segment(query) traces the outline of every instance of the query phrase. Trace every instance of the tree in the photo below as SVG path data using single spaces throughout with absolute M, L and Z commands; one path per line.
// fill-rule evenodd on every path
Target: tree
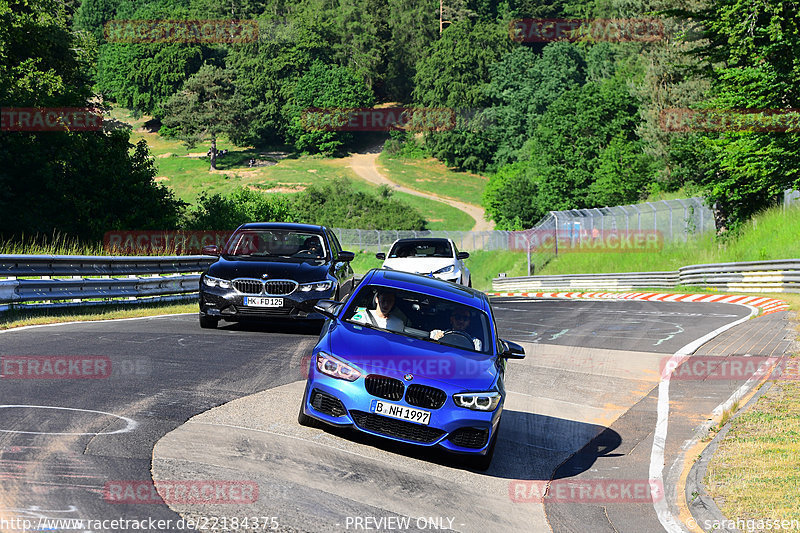
M 242 102 L 235 90 L 233 71 L 206 64 L 186 81 L 182 90 L 171 97 L 166 103 L 163 124 L 169 128 L 177 128 L 177 136 L 190 148 L 207 139 L 211 140 L 210 159 L 211 170 L 216 170 L 217 138 L 222 134 L 231 134 L 241 128 Z
M 98 42 L 102 42 L 104 37 L 104 28 L 106 23 L 114 19 L 116 15 L 118 7 L 125 0 L 82 0 L 74 16 L 73 22 L 76 29 L 85 31 L 91 33 Z
M 755 3 L 743 0 L 720 0 L 697 12 L 673 12 L 678 15 L 699 19 L 704 25 L 703 35 L 708 44 L 697 51 L 710 75 L 712 96 L 705 107 L 727 110 L 748 109 L 784 110 L 800 108 L 800 66 L 796 60 L 800 52 L 800 7 L 796 2 L 781 0 Z M 714 206 L 718 235 L 736 228 L 756 212 L 776 202 L 784 189 L 800 187 L 800 135 L 795 131 L 767 132 L 731 130 L 703 135 L 704 147 L 712 156 L 703 180 L 707 199 Z
M 176 226 L 182 204 L 168 191 L 154 182 L 156 171 L 144 141 L 133 147 L 128 130 L 96 131 L 70 132 L 5 132 L 0 147 L 0 231 L 6 239 L 28 233 L 50 235 L 56 232 L 83 240 L 99 240 L 106 231 L 123 228 L 150 229 L 169 229 Z M 0 107 L 84 107 L 91 94 L 85 55 L 79 54 L 77 38 L 67 29 L 67 19 L 61 2 L 53 0 L 29 0 L 10 8 L 7 2 L 0 1 Z
M 374 103 L 374 96 L 359 75 L 346 67 L 317 62 L 296 83 L 293 94 L 286 109 L 288 118 L 287 139 L 292 142 L 297 150 L 308 152 L 335 153 L 352 140 L 352 134 L 331 130 L 326 127 L 319 127 L 312 121 L 308 121 L 308 112 L 313 109 L 334 110 L 369 107 Z

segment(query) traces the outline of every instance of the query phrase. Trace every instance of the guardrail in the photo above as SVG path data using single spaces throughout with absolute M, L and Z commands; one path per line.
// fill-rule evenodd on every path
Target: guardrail
M 216 259 L 208 256 L 163 256 L 145 257 L 22 255 L 0 255 L 0 311 L 7 310 L 10 306 L 25 307 L 37 306 L 58 307 L 92 304 L 103 304 L 136 301 L 172 300 L 181 297 L 191 297 L 199 291 L 200 273 Z
M 724 291 L 749 292 L 800 292 L 800 259 L 725 263 L 694 265 L 683 267 L 673 272 L 644 272 L 601 274 L 583 274 L 548 276 L 498 277 L 493 280 L 493 290 L 503 292 L 579 289 L 584 290 L 631 290 L 639 288 L 674 288 L 678 286 L 704 287 Z

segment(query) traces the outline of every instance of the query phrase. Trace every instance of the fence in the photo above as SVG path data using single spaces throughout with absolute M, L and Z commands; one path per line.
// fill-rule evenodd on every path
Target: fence
M 747 292 L 800 292 L 800 259 L 727 263 L 685 266 L 674 272 L 657 272 L 594 274 L 581 274 L 554 276 L 533 276 L 494 278 L 493 283 L 493 290 L 505 292 L 522 292 L 552 290 L 631 290 L 639 288 L 674 288 L 679 285 L 726 291 Z
M 0 278 L 0 311 L 7 310 L 11 304 L 17 307 L 66 307 L 76 305 L 108 304 L 108 299 L 116 298 L 122 301 L 141 301 L 167 300 L 190 297 L 198 293 L 200 274 L 215 258 L 203 256 L 145 257 L 114 257 L 31 255 L 0 255 L 0 275 L 7 279 Z
M 442 237 L 452 239 L 458 248 L 465 251 L 484 250 L 492 251 L 503 250 L 539 251 L 540 235 L 550 232 L 562 239 L 565 235 L 574 246 L 591 238 L 594 231 L 605 232 L 659 231 L 665 241 L 688 240 L 692 235 L 714 230 L 713 214 L 700 197 L 686 199 L 668 200 L 631 205 L 563 211 L 551 211 L 531 229 L 520 231 L 420 231 L 335 229 L 336 234 L 344 247 L 357 250 L 384 251 L 396 240 L 401 238 Z M 555 247 L 551 253 L 559 253 Z

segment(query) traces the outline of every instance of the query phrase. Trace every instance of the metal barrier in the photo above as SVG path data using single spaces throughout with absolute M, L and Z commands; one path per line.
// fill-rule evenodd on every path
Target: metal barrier
M 536 276 L 495 278 L 492 285 L 494 290 L 502 292 L 516 292 L 575 289 L 588 290 L 630 290 L 640 288 L 674 288 L 679 285 L 726 291 L 747 292 L 800 292 L 800 259 L 723 263 L 685 266 L 674 272 L 644 272 L 601 274 L 580 274 L 553 276 Z
M 11 305 L 21 307 L 65 307 L 83 304 L 98 304 L 97 300 L 103 300 L 107 303 L 122 303 L 134 301 L 173 300 L 179 296 L 190 298 L 199 291 L 200 273 L 216 259 L 208 256 L 129 257 L 93 256 L 11 255 L 0 255 L 0 275 L 8 279 L 0 279 L 0 311 L 8 309 Z

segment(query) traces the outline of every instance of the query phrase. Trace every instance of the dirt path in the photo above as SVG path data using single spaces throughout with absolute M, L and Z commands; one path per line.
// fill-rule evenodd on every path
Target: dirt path
M 484 208 L 475 205 L 405 187 L 390 180 L 378 171 L 376 160 L 380 153 L 380 147 L 374 147 L 365 153 L 354 153 L 349 156 L 349 165 L 358 176 L 372 183 L 379 185 L 387 185 L 398 191 L 426 198 L 449 205 L 469 214 L 476 222 L 471 231 L 484 231 L 494 229 L 494 222 L 484 220 Z

